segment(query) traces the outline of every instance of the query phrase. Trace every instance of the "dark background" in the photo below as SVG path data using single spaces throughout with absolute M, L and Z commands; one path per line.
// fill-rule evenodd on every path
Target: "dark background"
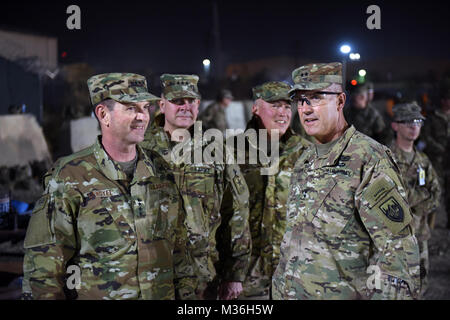
M 450 57 L 450 23 L 448 5 L 442 1 L 289 1 L 284 0 L 268 1 L 261 0 L 257 1 L 217 1 L 219 36 L 214 38 L 213 1 L 57 1 L 43 1 L 35 2 L 18 0 L 3 3 L 0 15 L 0 25 L 58 37 L 59 53 L 66 52 L 67 56 L 60 59 L 65 63 L 84 61 L 95 67 L 97 72 L 120 71 L 131 71 L 145 68 L 155 73 L 170 72 L 185 72 L 200 73 L 202 69 L 202 59 L 213 56 L 217 41 L 224 69 L 227 64 L 274 56 L 287 55 L 325 61 L 340 60 L 339 46 L 345 42 L 353 46 L 363 59 L 371 59 L 379 57 L 425 57 L 429 59 Z M 381 7 L 381 30 L 367 30 L 366 25 L 366 9 L 372 3 Z M 75 3 L 81 7 L 81 30 L 70 30 L 66 29 L 67 7 Z

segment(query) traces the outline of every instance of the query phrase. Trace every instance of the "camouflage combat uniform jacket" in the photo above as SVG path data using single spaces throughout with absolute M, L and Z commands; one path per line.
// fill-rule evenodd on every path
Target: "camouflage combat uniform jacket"
M 173 176 L 167 173 L 165 161 L 156 153 L 146 156 L 138 146 L 138 160 L 136 164 L 133 180 L 129 182 L 126 175 L 115 161 L 111 160 L 101 145 L 100 137 L 94 145 L 67 157 L 59 159 L 44 179 L 46 187 L 44 194 L 35 206 L 24 243 L 26 251 L 24 261 L 23 297 L 37 299 L 63 299 L 67 298 L 90 299 L 174 299 L 174 269 L 175 261 L 174 252 L 182 256 L 187 255 L 176 248 L 176 227 L 183 210 Z M 66 295 L 66 278 L 71 276 L 65 272 L 69 265 L 77 265 L 81 273 L 79 288 Z
M 289 128 L 280 140 L 278 166 L 278 171 L 272 175 L 262 175 L 261 168 L 268 168 L 270 164 L 262 164 L 260 160 L 255 164 L 249 164 L 249 152 L 259 153 L 259 148 L 246 138 L 246 149 L 245 164 L 239 164 L 248 187 L 251 191 L 249 200 L 250 214 L 249 220 L 252 239 L 252 251 L 249 269 L 243 287 L 243 297 L 267 296 L 271 285 L 273 272 L 278 264 L 280 246 L 286 227 L 286 208 L 290 179 L 295 163 L 310 143 L 295 133 Z M 252 119 L 245 130 L 254 129 L 258 132 L 258 125 Z M 223 214 L 227 216 L 230 209 L 229 202 L 224 201 Z
M 288 220 L 286 232 L 281 245 L 280 261 L 273 278 L 273 295 L 275 299 L 405 299 L 416 298 L 420 289 L 419 247 L 410 225 L 412 219 L 398 168 L 391 156 L 390 150 L 357 131 L 352 125 L 339 139 L 327 154 L 318 158 L 314 146 L 305 151 L 295 166 L 291 181 L 287 210 Z
M 182 197 L 186 213 L 187 239 L 187 250 L 192 254 L 199 283 L 211 282 L 217 276 L 215 265 L 219 258 L 216 246 L 216 232 L 222 220 L 220 209 L 225 190 L 229 189 L 232 193 L 233 218 L 229 222 L 231 230 L 231 236 L 229 246 L 231 255 L 227 257 L 225 273 L 220 277 L 227 281 L 243 281 L 248 268 L 251 247 L 251 243 L 248 219 L 248 188 L 238 166 L 218 163 L 194 163 L 196 161 L 175 163 L 171 156 L 171 152 L 177 144 L 171 141 L 163 128 L 164 124 L 164 114 L 159 114 L 152 123 L 151 127 L 147 131 L 145 138 L 141 144 L 144 149 L 154 150 L 163 156 L 170 165 L 174 173 L 176 182 Z M 186 143 L 192 154 L 196 153 L 194 148 L 200 148 L 202 152 L 208 144 L 204 140 L 198 141 L 194 138 L 180 143 Z
M 408 201 L 413 215 L 413 227 L 418 241 L 425 241 L 431 238 L 431 233 L 427 218 L 428 215 L 436 210 L 439 205 L 440 193 L 441 193 L 439 181 L 436 173 L 430 161 L 426 155 L 414 148 L 414 159 L 410 162 L 406 159 L 404 153 L 397 145 L 394 140 L 389 146 L 401 171 L 402 177 L 406 187 L 408 196 Z M 420 186 L 419 173 L 421 168 L 424 172 L 424 185 Z
M 213 128 L 219 129 L 222 133 L 226 133 L 227 125 L 225 109 L 218 102 L 214 102 L 206 107 L 206 108 L 201 114 L 199 118 L 202 122 L 204 130 L 207 130 Z
M 446 176 L 450 176 L 449 156 L 450 140 L 450 115 L 445 114 L 440 110 L 436 110 L 427 117 L 421 136 L 423 136 L 426 143 L 424 151 L 428 156 L 432 162 L 435 169 L 442 179 Z
M 344 112 L 345 118 L 350 125 L 354 125 L 357 130 L 366 135 L 373 138 L 379 142 L 383 143 L 383 132 L 386 127 L 383 118 L 376 108 L 375 108 L 370 104 L 364 109 L 358 109 L 351 105 L 345 107 Z

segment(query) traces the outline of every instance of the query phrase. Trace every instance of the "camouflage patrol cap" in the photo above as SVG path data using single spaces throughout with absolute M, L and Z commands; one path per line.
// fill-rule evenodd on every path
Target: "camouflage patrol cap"
M 190 98 L 201 99 L 201 96 L 198 91 L 197 84 L 200 78 L 196 75 L 169 74 L 163 74 L 160 78 L 162 85 L 163 95 L 167 100 L 171 100 L 181 98 Z
M 324 89 L 334 83 L 338 84 L 343 85 L 342 64 L 338 62 L 333 62 L 331 63 L 314 63 L 299 67 L 292 72 L 292 78 L 294 82 L 294 86 L 290 91 L 291 94 L 298 90 L 319 90 Z
M 106 73 L 93 76 L 86 81 L 89 89 L 91 102 L 93 106 L 107 99 L 112 99 L 118 102 L 123 102 L 127 103 L 147 101 L 152 102 L 160 100 L 161 99 L 148 92 L 146 78 L 140 75 L 131 73 Z
M 392 110 L 393 112 L 393 121 L 396 122 L 408 121 L 417 120 L 425 120 L 425 118 L 421 113 L 421 107 L 414 101 L 415 102 L 408 103 L 398 104 L 394 106 Z
M 267 82 L 261 85 L 252 88 L 253 94 L 253 100 L 261 99 L 267 102 L 272 102 L 280 100 L 284 100 L 291 101 L 289 91 L 292 87 L 288 84 L 284 82 L 276 81 L 270 81 L 272 82 Z

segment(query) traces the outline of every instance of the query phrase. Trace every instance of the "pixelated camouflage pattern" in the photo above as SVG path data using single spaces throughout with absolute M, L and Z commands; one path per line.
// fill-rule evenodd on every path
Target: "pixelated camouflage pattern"
M 413 152 L 414 156 L 412 160 L 408 161 L 406 153 L 399 148 L 394 141 L 389 146 L 400 169 L 407 192 L 408 196 L 408 200 L 411 210 L 413 219 L 412 224 L 415 235 L 419 243 L 421 259 L 421 272 L 422 292 L 425 292 L 426 288 L 429 262 L 427 242 L 431 237 L 431 230 L 428 221 L 429 215 L 435 212 L 439 205 L 441 190 L 437 175 L 430 161 L 426 155 L 414 148 Z M 425 185 L 420 186 L 419 179 L 419 171 L 421 167 L 425 172 Z
M 288 221 L 285 235 L 281 244 L 280 261 L 273 278 L 273 295 L 275 299 L 406 299 L 417 298 L 420 290 L 419 248 L 411 226 L 412 217 L 406 199 L 407 195 L 399 174 L 399 170 L 392 158 L 390 150 L 359 132 L 353 126 L 347 129 L 326 155 L 318 157 L 314 148 L 308 148 L 296 163 L 291 181 L 287 209 Z M 380 271 L 381 287 L 378 289 L 367 284 L 371 273 L 367 273 L 368 266 L 377 266 Z
M 93 76 L 87 80 L 87 83 L 90 95 L 91 102 L 93 106 L 109 98 L 119 102 L 129 103 L 146 101 L 151 102 L 156 102 L 161 99 L 148 92 L 146 78 L 140 75 L 131 73 L 106 73 Z
M 421 107 L 415 102 L 411 102 L 413 103 L 408 103 L 398 104 L 393 107 L 393 115 L 394 113 L 393 121 L 410 121 L 418 119 L 423 120 L 425 120 L 425 118 L 421 113 Z
M 184 215 L 173 175 L 169 174 L 164 160 L 157 153 L 145 155 L 138 147 L 138 158 L 133 179 L 129 181 L 117 162 L 111 160 L 102 147 L 100 137 L 94 145 L 70 156 L 59 159 L 45 177 L 46 190 L 35 208 L 29 224 L 24 244 L 25 249 L 24 266 L 23 297 L 35 299 L 63 299 L 67 298 L 90 299 L 174 299 L 174 279 L 187 278 L 193 274 L 177 273 L 178 264 L 186 259 L 186 254 L 176 238 L 177 227 Z M 66 267 L 70 265 L 77 265 L 81 270 L 81 286 L 66 296 L 65 289 Z
M 272 276 L 279 261 L 279 254 L 280 246 L 286 227 L 286 208 L 290 179 L 295 163 L 310 143 L 289 129 L 281 138 L 278 163 L 278 171 L 273 175 L 261 175 L 261 169 L 269 166 L 260 162 L 256 164 L 250 164 L 249 157 L 250 152 L 259 151 L 259 147 L 247 138 L 245 164 L 239 164 L 249 189 L 251 190 L 249 202 L 250 206 L 250 227 L 252 238 L 252 251 L 249 269 L 243 287 L 244 291 L 239 298 L 243 299 L 268 296 L 272 281 Z M 226 217 L 232 209 L 228 201 L 224 201 L 221 211 Z M 251 129 L 259 130 L 259 125 L 254 117 L 247 125 L 246 130 Z M 237 149 L 236 140 L 234 145 Z M 235 140 L 240 139 L 236 136 Z
M 219 102 L 214 102 L 205 108 L 205 109 L 199 116 L 199 120 L 202 121 L 203 129 L 206 130 L 213 128 L 219 129 L 222 133 L 226 133 L 227 125 L 226 117 L 225 108 L 221 106 Z
M 328 87 L 334 83 L 339 84 L 343 84 L 342 73 L 342 64 L 338 62 L 334 62 L 330 63 L 314 63 L 302 66 L 296 69 L 292 73 L 292 77 L 294 84 L 293 88 L 288 92 L 291 94 L 298 90 L 320 90 L 324 89 Z
M 171 156 L 171 151 L 176 144 L 170 140 L 163 128 L 164 124 L 164 114 L 158 114 L 146 133 L 145 138 L 141 145 L 145 149 L 154 150 L 163 156 L 170 165 L 174 173 L 176 182 L 182 197 L 186 213 L 187 239 L 187 250 L 192 254 L 199 283 L 199 288 L 204 288 L 206 283 L 211 282 L 217 275 L 215 266 L 219 258 L 216 246 L 216 232 L 222 221 L 220 209 L 225 190 L 231 190 L 232 196 L 233 215 L 229 222 L 230 230 L 228 246 L 230 254 L 226 257 L 224 262 L 226 268 L 220 277 L 227 281 L 244 281 L 249 262 L 251 247 L 251 239 L 248 221 L 249 210 L 248 205 L 249 192 L 238 165 L 195 163 L 173 163 Z M 204 139 L 197 141 L 191 131 L 192 139 L 182 143 L 188 143 L 193 155 L 196 147 L 204 149 L 209 143 Z M 186 295 L 185 299 L 202 299 L 202 293 L 197 290 L 196 296 Z
M 201 96 L 198 90 L 197 84 L 200 78 L 196 75 L 170 74 L 163 74 L 160 78 L 162 85 L 162 89 L 165 99 L 170 100 L 181 98 L 190 98 L 201 99 Z
M 350 104 L 344 107 L 344 116 L 349 125 L 353 125 L 357 130 L 374 139 L 381 143 L 385 142 L 383 132 L 387 129 L 383 118 L 376 108 L 375 108 L 369 103 L 365 109 L 359 109 Z
M 278 81 L 270 81 L 272 82 L 267 82 L 260 85 L 252 88 L 253 96 L 253 100 L 261 99 L 267 102 L 272 102 L 282 100 L 292 101 L 290 97 L 289 91 L 292 87 L 288 84 L 284 82 Z
M 427 119 L 423 128 L 421 136 L 425 139 L 426 145 L 424 151 L 428 156 L 432 162 L 435 169 L 440 177 L 450 177 L 449 155 L 450 143 L 450 114 L 446 114 L 441 110 L 436 110 L 429 115 L 427 115 Z
M 427 115 L 427 119 L 423 128 L 421 135 L 426 144 L 424 151 L 432 162 L 433 166 L 437 173 L 442 187 L 444 204 L 446 208 L 450 208 L 450 165 L 449 167 L 450 159 L 450 152 L 447 151 L 450 149 L 450 114 L 446 114 L 441 110 L 437 110 Z M 447 227 L 450 228 L 450 210 L 447 209 Z

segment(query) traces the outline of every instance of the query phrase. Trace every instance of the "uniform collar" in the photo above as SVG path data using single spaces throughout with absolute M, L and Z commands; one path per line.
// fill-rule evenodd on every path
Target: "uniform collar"
M 332 166 L 337 164 L 340 157 L 347 146 L 350 140 L 357 130 L 355 128 L 352 124 L 344 133 L 341 137 L 338 138 L 339 140 L 331 149 L 327 154 L 323 156 L 318 158 L 317 167 Z M 311 148 L 311 149 L 315 155 L 315 148 Z
M 405 156 L 406 152 L 400 149 L 397 145 L 394 139 L 392 141 L 389 145 L 389 147 L 391 150 L 395 155 L 395 160 L 400 163 L 411 164 L 415 159 L 417 155 L 417 151 L 415 146 L 413 146 L 413 150 L 412 152 L 414 155 L 412 159 L 412 161 L 408 162 Z
M 101 172 L 110 180 L 127 180 L 127 176 L 118 163 L 109 157 L 109 156 L 103 147 L 101 143 L 101 134 L 97 139 L 93 147 L 94 155 Z M 155 175 L 152 162 L 148 158 L 142 150 L 140 146 L 137 146 L 136 151 L 137 151 L 138 159 L 136 164 L 136 168 L 132 183 L 136 180 L 142 180 L 148 177 Z

